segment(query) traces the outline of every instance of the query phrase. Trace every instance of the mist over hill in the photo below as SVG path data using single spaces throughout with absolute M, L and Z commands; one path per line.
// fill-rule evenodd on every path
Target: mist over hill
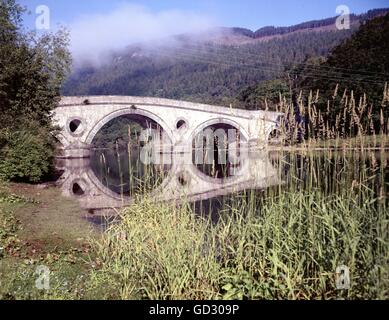
M 239 97 L 244 89 L 275 79 L 290 77 L 290 71 L 302 63 L 317 64 L 326 59 L 331 50 L 345 41 L 365 22 L 375 17 L 384 15 L 389 9 L 376 9 L 361 15 L 351 15 L 351 28 L 347 30 L 336 30 L 335 25 L 336 17 L 315 21 L 311 21 L 288 27 L 265 27 L 256 31 L 240 28 L 217 28 L 204 32 L 193 34 L 185 34 L 146 43 L 128 46 L 124 51 L 112 52 L 101 65 L 85 64 L 75 69 L 67 81 L 63 89 L 63 95 L 120 95 L 153 96 L 202 102 L 206 103 L 231 104 L 235 107 L 250 108 L 258 108 L 253 105 L 249 106 Z

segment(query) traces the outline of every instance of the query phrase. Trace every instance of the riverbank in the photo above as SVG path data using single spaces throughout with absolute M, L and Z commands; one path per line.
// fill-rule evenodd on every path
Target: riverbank
M 305 141 L 301 144 L 289 145 L 269 145 L 266 149 L 270 151 L 302 151 L 311 152 L 318 151 L 322 152 L 329 151 L 376 151 L 389 150 L 389 135 L 384 134 L 382 135 L 358 136 L 352 138 L 342 139 L 313 140 Z
M 44 186 L 11 183 L 13 184 L 2 184 L 0 190 L 0 299 L 57 299 L 76 298 L 82 294 L 83 290 L 82 282 L 89 269 L 90 240 L 96 238 L 98 234 L 84 218 L 85 214 L 74 201 L 62 197 L 59 189 L 52 186 Z M 39 277 L 39 271 L 42 266 L 47 267 L 53 276 L 50 283 L 51 291 L 37 289 L 36 282 Z
M 388 182 L 389 164 L 384 149 L 379 152 L 280 153 L 271 160 L 284 183 L 261 190 L 247 190 L 218 198 L 216 220 L 208 209 L 195 215 L 194 204 L 156 203 L 144 196 L 136 198 L 131 206 L 120 211 L 120 223 L 111 225 L 105 232 L 94 232 L 90 224 L 82 218 L 83 214 L 76 201 L 63 198 L 58 189 L 16 184 L 6 185 L 0 195 L 1 255 L 0 276 L 0 299 L 263 299 L 389 299 L 389 239 Z M 42 266 L 50 270 L 50 289 L 38 290 L 36 281 L 42 278 L 35 272 Z M 350 277 L 350 286 L 342 290 L 337 283 L 337 267 L 346 266 Z

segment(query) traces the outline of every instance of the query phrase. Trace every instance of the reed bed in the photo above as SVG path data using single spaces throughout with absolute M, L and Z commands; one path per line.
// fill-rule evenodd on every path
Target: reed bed
M 93 243 L 99 267 L 91 273 L 91 288 L 106 288 L 103 298 L 140 299 L 384 299 L 389 299 L 389 212 L 388 208 L 389 174 L 387 146 L 389 124 L 385 107 L 389 100 L 389 89 L 386 85 L 378 119 L 365 96 L 357 99 L 352 92 L 339 95 L 337 87 L 325 111 L 321 106 L 318 92 L 305 99 L 298 97 L 296 105 L 281 97 L 276 109 L 285 114 L 278 129 L 278 151 L 266 151 L 283 183 L 263 190 L 249 190 L 224 196 L 201 203 L 178 202 L 156 203 L 147 193 L 159 179 L 156 171 L 139 163 L 134 167 L 128 165 L 129 184 L 136 187 L 129 191 L 135 198 L 134 204 L 120 212 L 120 223 L 110 226 L 99 241 Z M 351 283 L 349 289 L 340 289 L 336 283 L 336 269 L 341 265 L 349 267 Z M 229 178 L 220 176 L 227 168 L 210 165 L 199 169 L 216 179 Z M 292 151 L 284 146 L 295 146 L 304 145 L 303 151 Z M 116 170 L 123 170 L 118 152 Z M 102 166 L 102 174 L 109 175 L 110 168 Z M 120 185 L 124 184 L 120 174 Z
M 280 95 L 278 103 L 271 108 L 284 114 L 279 129 L 276 133 L 278 137 L 277 142 L 281 139 L 281 144 L 291 146 L 302 143 L 311 147 L 331 147 L 374 148 L 387 146 L 389 129 L 389 114 L 388 110 L 389 96 L 389 87 L 386 82 L 380 105 L 374 105 L 370 103 L 366 95 L 358 97 L 354 95 L 353 91 L 349 91 L 339 92 L 339 85 L 336 86 L 331 98 L 324 101 L 319 91 L 312 92 L 307 96 L 303 96 L 302 91 L 293 102 Z
M 285 183 L 262 191 L 249 190 L 217 199 L 219 207 L 217 220 L 204 212 L 195 212 L 193 204 L 157 203 L 146 196 L 138 196 L 133 206 L 122 211 L 120 224 L 112 225 L 105 233 L 100 241 L 94 244 L 101 267 L 92 273 L 92 282 L 96 287 L 104 284 L 107 288 L 106 296 L 127 299 L 389 299 L 389 257 L 388 164 L 387 154 L 382 150 L 378 152 L 365 151 L 312 153 L 278 153 L 269 155 Z M 350 270 L 351 287 L 347 290 L 337 290 L 335 278 L 336 267 L 345 264 Z

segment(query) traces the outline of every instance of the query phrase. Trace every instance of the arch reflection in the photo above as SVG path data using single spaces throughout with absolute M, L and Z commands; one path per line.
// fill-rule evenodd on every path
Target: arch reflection
M 124 181 L 122 176 L 117 176 L 118 171 L 114 169 L 110 170 L 111 177 L 99 176 L 98 170 L 102 170 L 97 161 L 102 154 L 98 154 L 90 159 L 63 159 L 58 162 L 57 167 L 64 172 L 58 181 L 64 195 L 75 199 L 80 203 L 81 207 L 89 211 L 116 208 L 130 205 L 136 194 L 146 194 L 156 201 L 174 201 L 178 202 L 185 201 L 194 202 L 231 194 L 246 190 L 259 189 L 264 189 L 281 183 L 278 169 L 272 162 L 267 152 L 250 152 L 241 157 L 239 169 L 232 175 L 221 178 L 208 175 L 200 170 L 192 161 L 192 154 L 171 154 L 171 164 L 163 166 L 154 166 L 152 170 L 148 169 L 151 176 L 150 184 L 144 188 L 147 184 L 143 175 L 145 172 L 138 168 L 137 180 L 132 181 Z M 119 158 L 113 156 L 112 161 L 119 161 L 122 168 L 127 158 L 119 155 Z M 75 192 L 74 184 L 78 185 Z M 130 171 L 132 167 L 127 164 Z M 143 185 L 143 189 L 138 187 Z M 131 156 L 127 159 L 131 160 Z

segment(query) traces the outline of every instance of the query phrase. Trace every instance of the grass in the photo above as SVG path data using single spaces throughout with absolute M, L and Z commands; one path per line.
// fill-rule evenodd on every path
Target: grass
M 352 152 L 347 154 L 326 154 L 320 157 L 314 154 L 286 154 L 278 158 L 277 163 L 283 172 L 289 165 L 285 185 L 270 189 L 260 194 L 251 190 L 222 200 L 218 223 L 205 216 L 196 216 L 190 205 L 156 204 L 149 198 L 139 198 L 134 205 L 123 211 L 121 223 L 111 226 L 94 247 L 101 266 L 91 274 L 96 287 L 103 286 L 110 289 L 104 298 L 139 299 L 389 299 L 389 217 L 387 197 L 388 185 L 384 179 L 388 161 L 382 153 L 380 158 L 374 153 Z M 344 264 L 350 269 L 351 285 L 350 290 L 337 290 L 335 279 L 336 267 Z
M 82 219 L 83 212 L 71 200 L 61 197 L 59 190 L 54 188 L 40 189 L 34 186 L 21 184 L 0 184 L 0 299 L 78 299 L 85 295 L 85 287 L 91 258 L 89 240 L 97 236 L 92 231 L 89 224 Z M 38 267 L 42 265 L 48 267 L 51 273 L 49 291 L 36 289 L 35 282 L 39 276 L 36 272 Z
M 285 145 L 281 146 L 277 145 L 272 145 L 267 148 L 270 150 L 284 150 L 293 151 L 304 150 L 317 151 L 340 150 L 378 150 L 378 151 L 383 149 L 388 150 L 389 148 L 389 135 L 385 134 L 383 135 L 368 135 L 358 136 L 350 138 L 336 138 L 324 140 L 313 140 L 303 141 L 302 143 L 293 145 Z
M 80 209 L 72 202 L 59 197 L 56 189 L 38 190 L 27 186 L 13 185 L 17 190 L 0 190 L 0 298 L 13 299 L 226 299 L 389 299 L 389 182 L 389 164 L 387 151 L 387 119 L 381 118 L 382 130 L 376 134 L 369 108 L 362 99 L 358 105 L 352 97 L 343 100 L 344 106 L 334 124 L 325 121 L 326 114 L 316 111 L 314 99 L 310 97 L 308 106 L 299 108 L 309 114 L 309 142 L 302 145 L 302 151 L 289 152 L 282 148 L 268 154 L 284 183 L 264 190 L 249 190 L 217 199 L 219 211 L 217 218 L 204 212 L 198 213 L 192 203 L 156 203 L 146 195 L 139 195 L 138 190 L 149 191 L 149 184 L 159 180 L 152 168 L 142 168 L 152 176 L 144 177 L 129 166 L 130 183 L 134 173 L 137 190 L 127 189 L 137 199 L 130 207 L 122 210 L 120 222 L 112 225 L 101 236 L 91 233 L 86 241 L 85 230 L 89 230 L 87 223 L 80 218 Z M 50 291 L 43 291 L 35 289 L 36 267 L 43 264 L 52 270 Z M 351 287 L 347 290 L 339 290 L 336 285 L 336 268 L 345 264 L 350 270 Z M 293 148 L 300 131 L 307 128 L 295 123 L 283 136 Z M 114 183 L 123 186 L 125 168 L 119 161 L 114 168 L 120 175 L 120 181 Z M 296 119 L 291 106 L 285 106 L 287 111 L 289 125 Z M 103 175 L 113 168 L 100 167 Z M 311 152 L 317 148 L 324 150 L 320 152 Z M 345 138 L 348 132 L 354 138 Z
M 61 198 L 56 189 L 38 189 L 16 184 L 1 194 L 0 217 L 2 253 L 0 270 L 1 282 L 0 297 L 4 299 L 269 299 L 389 299 L 389 266 L 388 156 L 384 149 L 374 153 L 364 149 L 338 152 L 328 150 L 324 152 L 275 152 L 269 155 L 285 184 L 259 191 L 251 190 L 220 198 L 219 214 L 216 220 L 204 212 L 196 215 L 193 204 L 157 203 L 146 196 L 138 195 L 132 206 L 122 210 L 120 223 L 111 225 L 101 236 L 90 235 L 87 242 L 85 232 L 89 227 L 80 217 L 80 209 L 72 201 Z M 36 268 L 41 265 L 49 266 L 51 273 L 50 291 L 35 289 Z M 351 286 L 349 290 L 338 290 L 336 286 L 336 267 L 344 264 L 350 269 Z
M 315 93 L 311 92 L 307 97 L 304 97 L 301 91 L 295 104 L 284 97 L 280 96 L 280 100 L 275 106 L 275 110 L 284 114 L 276 134 L 278 136 L 276 140 L 287 146 L 294 146 L 302 143 L 306 147 L 312 145 L 312 147 L 337 148 L 347 146 L 347 142 L 350 142 L 352 148 L 368 148 L 387 147 L 387 136 L 389 133 L 389 121 L 387 109 L 389 100 L 389 87 L 385 83 L 381 105 L 374 105 L 368 103 L 366 95 L 356 97 L 354 93 L 346 90 L 342 93 L 338 91 L 338 84 L 334 90 L 332 98 L 328 99 L 327 103 L 323 103 L 318 91 Z
M 152 199 L 139 197 L 131 207 L 123 210 L 120 223 L 113 225 L 100 237 L 94 237 L 89 244 L 68 249 L 45 250 L 34 254 L 21 244 L 19 229 L 23 224 L 10 212 L 1 211 L 0 218 L 2 229 L 1 245 L 7 248 L 1 259 L 1 283 L 0 296 L 4 299 L 389 299 L 389 246 L 389 218 L 386 200 L 371 196 L 374 192 L 361 183 L 350 191 L 336 192 L 314 188 L 310 191 L 295 192 L 296 185 L 271 190 L 260 196 L 254 191 L 244 192 L 224 202 L 217 224 L 206 216 L 195 215 L 190 204 L 177 206 L 172 203 L 156 204 Z M 350 268 L 351 287 L 348 291 L 337 290 L 335 284 L 335 269 L 343 263 Z M 50 291 L 43 291 L 35 288 L 36 275 L 35 270 L 38 265 L 46 265 L 51 269 Z M 28 200 L 13 196 L 7 202 L 16 202 L 19 206 Z

